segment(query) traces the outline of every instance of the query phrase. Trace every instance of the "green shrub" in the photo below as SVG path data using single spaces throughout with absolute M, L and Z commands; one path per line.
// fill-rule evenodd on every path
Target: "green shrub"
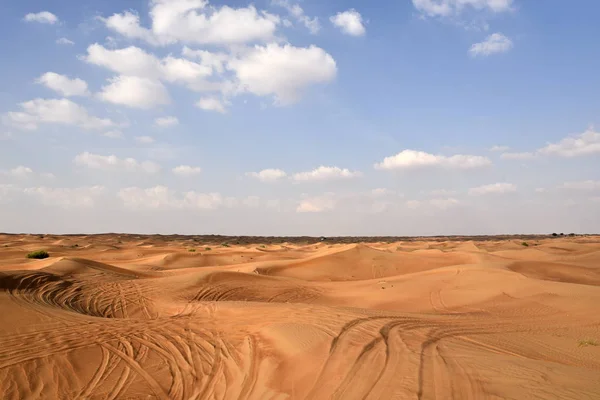
M 40 251 L 35 251 L 28 254 L 27 253 L 27 258 L 32 259 L 44 259 L 49 257 L 50 256 L 48 252 L 43 250 L 38 250 Z
M 194 248 L 187 250 L 190 252 L 196 252 L 196 249 L 192 249 Z
M 209 247 L 206 247 L 205 249 L 206 251 L 210 251 L 213 250 Z
M 231 246 L 227 243 L 224 243 L 223 242 L 222 247 L 229 247 Z
M 522 246 L 528 247 L 530 245 L 526 242 L 524 242 L 523 241 Z

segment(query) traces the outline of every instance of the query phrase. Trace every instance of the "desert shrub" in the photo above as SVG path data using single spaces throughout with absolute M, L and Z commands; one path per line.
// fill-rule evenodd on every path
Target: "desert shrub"
M 206 251 L 210 251 L 213 250 L 209 247 L 206 247 L 205 249 Z
M 598 346 L 598 342 L 596 340 L 590 339 L 582 339 L 584 340 L 579 340 L 579 347 L 596 346 Z
M 231 246 L 227 243 L 224 243 L 223 242 L 222 247 L 229 247 Z
M 192 249 L 194 248 L 187 250 L 190 252 L 196 252 L 196 249 Z
M 524 242 L 523 241 L 522 246 L 528 247 L 530 245 L 526 242 Z
M 559 235 L 556 233 L 552 233 L 553 238 L 554 237 L 557 237 Z
M 28 254 L 27 253 L 27 258 L 32 259 L 44 259 L 49 257 L 50 256 L 48 252 L 43 250 L 38 250 L 40 251 L 35 251 Z

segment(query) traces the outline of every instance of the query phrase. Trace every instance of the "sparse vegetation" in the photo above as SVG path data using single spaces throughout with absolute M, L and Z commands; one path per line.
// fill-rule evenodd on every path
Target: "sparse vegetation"
M 187 251 L 191 252 L 196 252 L 196 249 L 192 248 Z
M 522 246 L 528 247 L 530 245 L 526 242 L 522 242 Z
M 205 249 L 206 251 L 210 251 L 213 249 L 209 247 L 206 247 Z
M 227 243 L 224 243 L 220 246 L 225 247 L 229 247 L 231 246 Z
M 266 248 L 266 245 L 262 245 L 259 247 L 263 248 Z
M 48 252 L 43 250 L 39 250 L 37 251 L 31 252 L 27 254 L 27 258 L 32 259 L 45 259 L 49 257 L 50 256 Z
M 579 343 L 579 347 L 596 346 L 600 345 L 599 344 L 596 340 L 590 339 L 581 339 L 583 340 L 579 340 L 578 345 Z

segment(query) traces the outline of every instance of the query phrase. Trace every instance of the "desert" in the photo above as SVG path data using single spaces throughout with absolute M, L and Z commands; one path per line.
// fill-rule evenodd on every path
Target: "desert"
M 367 238 L 232 238 L 203 236 L 73 235 L 0 235 L 0 385 L 3 399 L 560 399 L 596 399 L 600 397 L 600 323 L 597 306 L 600 301 L 600 236 L 551 237 Z M 29 259 L 26 255 L 36 250 L 48 251 L 49 258 Z

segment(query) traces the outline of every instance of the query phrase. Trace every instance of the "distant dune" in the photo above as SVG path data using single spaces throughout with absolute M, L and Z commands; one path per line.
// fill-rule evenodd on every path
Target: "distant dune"
M 145 236 L 108 234 L 104 235 L 0 235 L 0 392 L 3 399 L 506 399 L 600 399 L 600 236 L 557 237 L 353 238 L 265 238 L 198 236 Z M 27 252 L 46 249 L 51 257 L 40 261 L 26 258 Z

